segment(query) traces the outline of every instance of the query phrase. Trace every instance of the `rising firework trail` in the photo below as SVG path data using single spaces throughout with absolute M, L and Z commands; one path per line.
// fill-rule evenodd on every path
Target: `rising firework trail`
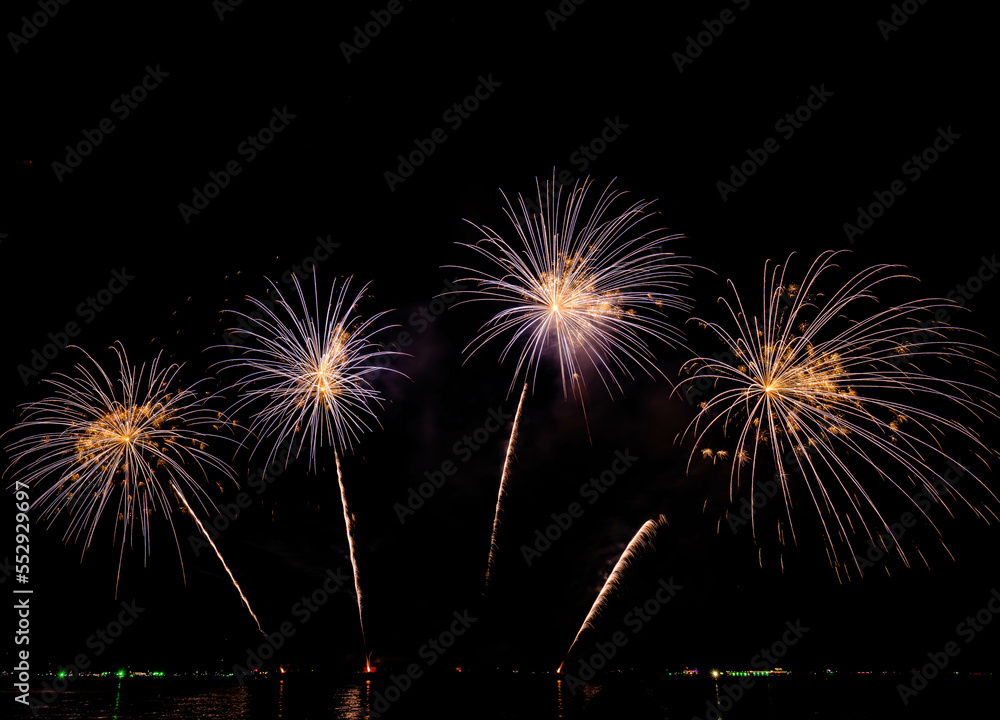
M 664 244 L 681 236 L 646 228 L 651 202 L 639 201 L 621 211 L 613 208 L 626 193 L 606 187 L 588 216 L 584 212 L 590 180 L 576 184 L 565 196 L 554 178 L 543 187 L 536 181 L 538 213 L 531 213 L 524 197 L 519 195 L 516 208 L 508 199 L 506 211 L 517 240 L 511 243 L 490 228 L 473 225 L 484 237 L 475 244 L 458 243 L 482 256 L 489 270 L 452 265 L 473 275 L 458 280 L 476 283 L 465 302 L 495 302 L 502 306 L 465 350 L 467 359 L 489 342 L 509 335 L 500 356 L 501 364 L 519 346 L 510 393 L 523 376 L 524 385 L 503 468 L 486 575 L 488 586 L 497 549 L 497 529 L 525 394 L 529 384 L 534 387 L 542 356 L 556 355 L 565 398 L 572 393 L 585 406 L 584 370 L 593 370 L 610 393 L 614 387 L 621 391 L 620 376 L 632 377 L 629 365 L 636 364 L 652 377 L 659 373 L 655 357 L 643 336 L 674 346 L 681 345 L 681 334 L 663 315 L 671 311 L 687 313 L 692 305 L 681 293 L 694 268 L 684 258 L 664 250 Z
M 260 623 L 258 618 L 250 606 L 249 602 L 211 537 L 188 503 L 180 489 L 175 484 L 172 486 L 178 497 L 217 556 L 230 579 L 237 590 L 241 599 L 257 625 L 258 630 L 263 633 Z
M 731 493 L 736 493 L 748 464 L 752 495 L 759 462 L 770 456 L 781 487 L 790 534 L 794 543 L 793 507 L 801 496 L 818 511 L 830 564 L 850 577 L 850 563 L 838 560 L 835 539 L 850 546 L 852 535 L 859 534 L 871 541 L 889 526 L 870 493 L 874 485 L 863 477 L 862 470 L 911 498 L 905 486 L 914 486 L 947 507 L 947 499 L 960 501 L 985 520 L 984 511 L 961 494 L 941 471 L 948 463 L 982 483 L 968 466 L 947 452 L 963 440 L 984 465 L 991 452 L 974 430 L 956 418 L 964 414 L 975 420 L 998 415 L 992 405 L 998 395 L 971 382 L 949 378 L 952 366 L 965 365 L 984 378 L 992 373 L 974 354 L 984 349 L 965 340 L 961 329 L 933 320 L 938 312 L 957 310 L 956 304 L 946 299 L 923 299 L 890 306 L 877 305 L 876 291 L 883 283 L 909 278 L 892 265 L 876 265 L 859 272 L 831 294 L 821 294 L 821 278 L 833 267 L 837 252 L 822 252 L 799 283 L 787 276 L 787 263 L 765 272 L 760 315 L 748 314 L 734 286 L 735 303 L 722 300 L 730 315 L 727 325 L 694 319 L 720 339 L 729 353 L 689 361 L 683 369 L 693 374 L 679 385 L 706 377 L 716 390 L 685 432 L 696 436 L 692 459 L 713 426 L 736 438 L 731 458 Z M 899 543 L 895 547 L 904 564 L 909 562 Z M 712 449 L 702 447 L 702 456 L 713 457 Z M 861 574 L 856 554 L 852 563 Z M 923 508 L 917 508 L 933 527 Z
M 363 645 L 366 651 L 366 671 L 371 671 L 370 655 L 367 651 L 367 646 L 364 629 L 362 596 L 355 550 L 354 545 L 354 538 L 355 524 L 353 514 L 349 511 L 345 489 L 343 481 L 339 454 L 335 448 L 334 454 L 338 480 L 347 535 L 354 579 L 359 616 L 359 621 L 362 637 Z
M 256 318 L 237 312 L 251 328 L 232 328 L 230 332 L 246 339 L 245 356 L 222 363 L 241 370 L 245 375 L 235 385 L 242 395 L 235 409 L 261 402 L 263 407 L 254 414 L 249 432 L 258 436 L 257 448 L 269 435 L 275 438 L 267 465 L 272 464 L 279 448 L 287 443 L 289 450 L 285 463 L 307 449 L 310 469 L 316 471 L 318 450 L 325 445 L 333 446 L 355 585 L 367 670 L 371 670 L 363 623 L 362 600 L 354 538 L 355 521 L 349 509 L 339 458 L 377 418 L 372 406 L 382 406 L 382 397 L 370 382 L 371 375 L 385 368 L 379 359 L 400 353 L 381 349 L 373 337 L 392 326 L 377 325 L 385 311 L 362 320 L 355 309 L 369 287 L 365 284 L 356 295 L 349 295 L 350 277 L 339 288 L 333 283 L 325 306 L 321 308 L 317 279 L 313 274 L 313 304 L 309 303 L 297 276 L 292 277 L 299 303 L 293 306 L 272 282 L 274 307 L 255 298 L 247 298 L 258 312 Z
M 114 535 L 121 538 L 116 594 L 126 542 L 131 543 L 136 529 L 143 540 L 144 565 L 150 550 L 149 516 L 162 511 L 170 524 L 180 555 L 180 547 L 173 520 L 174 498 L 178 499 L 210 543 L 255 622 L 261 627 L 240 587 L 184 494 L 187 489 L 203 511 L 216 507 L 187 469 L 194 466 L 206 479 L 208 469 L 215 469 L 231 479 L 231 468 L 206 450 L 208 440 L 224 438 L 217 431 L 228 423 L 223 415 L 207 407 L 212 395 L 199 397 L 194 385 L 184 390 L 176 387 L 180 364 L 161 367 L 159 355 L 148 368 L 130 366 L 123 346 L 115 344 L 120 370 L 114 381 L 90 355 L 83 353 L 97 371 L 77 363 L 75 377 L 59 373 L 43 382 L 53 387 L 50 397 L 25 405 L 23 419 L 12 430 L 38 431 L 11 444 L 15 480 L 36 488 L 44 487 L 31 506 L 41 509 L 40 519 L 51 525 L 61 513 L 70 518 L 63 540 L 84 540 L 82 554 L 90 545 L 101 517 L 109 511 L 115 514 Z
M 666 524 L 665 516 L 661 515 L 656 519 L 647 521 L 634 536 L 622 554 L 608 577 L 585 619 L 565 654 L 567 659 L 581 634 L 587 629 L 594 629 L 595 620 L 600 617 L 606 607 L 610 596 L 619 589 L 625 572 L 645 553 L 653 548 L 652 543 L 658 530 Z M 565 659 L 560 664 L 556 672 L 561 674 Z
M 494 519 L 484 587 L 484 592 L 488 589 L 491 575 L 495 562 L 495 554 L 498 550 L 497 541 L 497 535 L 499 527 L 503 501 L 506 494 L 506 488 L 510 470 L 510 463 L 517 438 L 517 432 L 524 401 L 528 388 L 527 382 L 522 390 L 513 422 L 513 426 L 506 453 L 502 471 Z

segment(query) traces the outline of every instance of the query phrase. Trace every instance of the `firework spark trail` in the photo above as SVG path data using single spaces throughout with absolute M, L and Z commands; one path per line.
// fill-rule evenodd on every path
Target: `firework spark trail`
M 316 471 L 319 449 L 325 444 L 333 447 L 358 604 L 359 618 L 366 659 L 366 671 L 371 669 L 363 622 L 362 599 L 354 542 L 354 520 L 347 503 L 339 453 L 348 450 L 360 434 L 370 429 L 368 422 L 377 420 L 372 404 L 381 407 L 383 400 L 368 378 L 381 370 L 404 374 L 378 363 L 380 358 L 404 353 L 380 349 L 373 337 L 394 326 L 376 326 L 377 321 L 388 312 L 381 312 L 362 320 L 354 311 L 370 285 L 365 284 L 353 298 L 349 293 L 351 278 L 331 286 L 325 310 L 321 313 L 317 276 L 313 274 L 313 303 L 311 307 L 297 275 L 292 278 L 302 313 L 294 309 L 274 283 L 270 283 L 276 297 L 276 310 L 255 298 L 247 298 L 261 317 L 230 311 L 250 321 L 253 329 L 231 328 L 229 333 L 245 336 L 250 344 L 244 348 L 245 356 L 221 363 L 245 371 L 235 387 L 243 394 L 234 409 L 260 402 L 265 406 L 253 415 L 250 432 L 259 436 L 255 451 L 268 435 L 277 436 L 268 460 L 269 467 L 279 448 L 287 441 L 290 445 L 285 465 L 308 447 L 309 469 Z M 301 432 L 297 446 L 294 437 Z
M 611 595 L 619 586 L 623 575 L 642 554 L 652 548 L 652 542 L 659 529 L 667 524 L 664 516 L 660 515 L 657 519 L 647 521 L 634 536 L 622 554 L 608 577 L 575 637 L 566 652 L 567 659 L 584 629 L 594 629 L 594 621 L 603 611 Z M 556 672 L 561 673 L 565 658 L 560 664 Z
M 242 601 L 257 625 L 259 631 L 263 633 L 259 620 L 250 605 L 239 584 L 236 580 L 220 552 L 200 520 L 194 512 L 181 491 L 175 484 L 172 487 L 201 532 L 216 554 L 226 572 L 239 594 Z
M 523 387 L 513 422 L 511 433 L 504 462 L 496 507 L 485 579 L 484 594 L 488 588 L 491 574 L 495 564 L 495 555 L 498 549 L 497 539 L 503 500 L 506 494 L 506 487 L 509 476 L 510 462 L 514 451 L 523 405 L 528 388 L 527 381 Z
M 334 454 L 344 517 L 354 578 L 362 639 L 366 657 L 366 669 L 370 669 L 370 655 L 367 650 L 363 619 L 362 604 L 362 597 L 357 563 L 354 542 L 354 517 L 349 510 L 342 475 L 339 454 L 335 449 Z
M 171 527 L 184 575 L 183 558 L 173 519 L 170 488 L 205 535 L 209 537 L 182 490 L 187 487 L 203 510 L 216 507 L 185 467 L 194 465 L 205 478 L 210 467 L 231 478 L 231 468 L 206 450 L 208 439 L 224 439 L 217 431 L 228 423 L 224 416 L 206 406 L 213 396 L 198 397 L 195 385 L 183 390 L 174 388 L 182 365 L 172 364 L 161 369 L 158 355 L 150 366 L 132 367 L 120 342 L 113 346 L 119 362 L 119 375 L 114 382 L 94 358 L 80 350 L 96 368 L 96 374 L 79 362 L 77 378 L 61 373 L 43 381 L 55 389 L 51 396 L 24 406 L 25 418 L 13 429 L 40 428 L 41 432 L 16 440 L 10 447 L 14 452 L 15 479 L 36 487 L 51 477 L 55 481 L 35 497 L 32 508 L 41 508 L 40 520 L 48 520 L 49 528 L 63 512 L 70 518 L 63 540 L 84 540 L 81 558 L 92 542 L 98 523 L 107 511 L 116 513 L 113 535 L 122 537 L 115 588 L 117 593 L 126 542 L 131 543 L 136 524 L 142 540 L 144 564 L 150 552 L 150 515 L 162 510 Z M 217 548 L 211 544 L 253 617 L 257 619 Z M 213 433 L 199 430 L 211 426 Z
M 697 438 L 687 467 L 709 430 L 718 423 L 725 436 L 733 423 L 739 427 L 731 474 L 731 495 L 738 489 L 743 465 L 750 464 L 750 489 L 754 491 L 759 445 L 770 444 L 794 543 L 792 470 L 804 480 L 804 490 L 820 518 L 831 564 L 841 573 L 833 536 L 849 544 L 857 517 L 863 534 L 875 541 L 866 514 L 871 514 L 879 528 L 890 529 L 870 493 L 851 468 L 849 455 L 904 494 L 903 482 L 890 472 L 892 464 L 900 468 L 911 481 L 946 507 L 944 494 L 960 500 L 981 517 L 987 517 L 930 464 L 932 460 L 952 462 L 983 484 L 970 469 L 950 457 L 940 441 L 949 431 L 972 443 L 982 464 L 992 452 L 969 426 L 908 401 L 910 397 L 945 403 L 969 412 L 975 419 L 998 415 L 990 403 L 998 396 L 974 384 L 923 371 L 917 364 L 970 362 L 974 370 L 989 376 L 989 367 L 973 356 L 981 347 L 954 337 L 960 329 L 920 321 L 942 308 L 955 309 L 955 303 L 942 299 L 924 299 L 882 308 L 857 321 L 848 320 L 850 309 L 864 301 L 877 302 L 875 289 L 886 281 L 911 277 L 893 272 L 899 266 L 877 265 L 860 271 L 829 297 L 820 296 L 816 283 L 838 253 L 827 251 L 814 260 L 800 285 L 786 281 L 787 263 L 764 274 L 762 315 L 748 316 L 732 282 L 735 304 L 722 300 L 737 331 L 696 319 L 717 336 L 732 356 L 728 359 L 695 358 L 683 367 L 693 374 L 679 385 L 707 377 L 719 392 L 705 404 L 681 437 L 692 431 Z M 847 512 L 837 510 L 837 495 L 846 497 Z M 897 544 L 896 551 L 908 566 L 906 554 Z M 923 509 L 917 509 L 937 531 Z M 789 451 L 794 460 L 786 463 Z
M 517 417 L 528 385 L 534 386 L 542 357 L 554 347 L 565 399 L 571 394 L 578 397 L 586 415 L 586 390 L 583 373 L 586 366 L 594 370 L 610 394 L 613 386 L 622 391 L 619 374 L 632 378 L 629 363 L 638 364 L 650 377 L 663 376 L 643 335 L 671 346 L 681 345 L 681 332 L 661 316 L 667 311 L 690 311 L 692 301 L 679 294 L 695 267 L 684 263 L 685 258 L 666 251 L 662 245 L 681 236 L 644 228 L 652 202 L 638 201 L 622 211 L 612 207 L 626 194 L 607 185 L 588 216 L 583 214 L 591 180 L 575 184 L 564 201 L 563 188 L 553 178 L 542 185 L 536 181 L 539 214 L 529 214 L 527 201 L 519 195 L 516 209 L 505 194 L 506 212 L 519 242 L 511 244 L 491 229 L 470 223 L 484 236 L 475 244 L 457 243 L 476 252 L 489 266 L 489 270 L 450 265 L 473 275 L 456 280 L 476 283 L 474 289 L 457 291 L 471 296 L 457 304 L 480 301 L 500 303 L 503 307 L 480 328 L 480 332 L 465 349 L 466 361 L 489 342 L 510 334 L 498 360 L 502 363 L 521 344 L 509 392 L 513 391 L 523 375 L 525 385 Z M 501 478 L 486 576 L 488 585 L 497 549 L 496 537 L 517 425 L 516 419 Z

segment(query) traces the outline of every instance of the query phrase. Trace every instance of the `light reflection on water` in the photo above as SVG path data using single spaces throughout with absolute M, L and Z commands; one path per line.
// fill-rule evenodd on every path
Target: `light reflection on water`
M 234 720 L 251 717 L 248 713 L 249 703 L 249 690 L 245 687 L 216 688 L 187 696 L 173 695 L 163 695 L 165 718 L 181 717 L 196 718 L 203 720 Z M 149 716 L 151 720 L 160 720 L 162 716 L 154 714 Z M 132 720 L 135 715 L 124 716 L 119 720 Z M 156 713 L 155 705 L 151 710 Z M 280 707 L 280 689 L 279 691 L 279 709 Z M 280 712 L 276 717 L 281 717 Z
M 76 679 L 54 704 L 39 709 L 36 716 L 53 720 L 302 720 L 375 720 L 378 701 L 392 685 L 390 672 L 372 677 L 318 673 L 259 680 L 242 687 L 229 679 L 177 678 Z M 705 717 L 711 706 L 718 708 L 729 695 L 720 679 L 643 676 L 609 676 L 589 686 L 551 675 L 465 673 L 458 675 L 429 675 L 413 685 L 385 716 L 408 718 L 412 717 L 547 720 L 622 718 L 668 720 Z M 791 720 L 808 717 L 818 720 L 831 720 L 897 717 L 901 706 L 896 689 L 899 678 L 812 678 L 757 681 L 733 705 L 733 712 L 722 712 L 724 720 L 756 719 Z M 974 718 L 971 709 L 995 696 L 996 681 L 988 678 L 942 679 L 906 709 L 908 718 Z M 14 703 L 12 690 L 0 690 L 1 718 Z
M 365 720 L 369 719 L 368 705 L 371 689 L 371 679 L 365 679 L 363 683 L 351 684 L 333 689 L 330 708 L 333 718 L 344 718 L 344 720 Z

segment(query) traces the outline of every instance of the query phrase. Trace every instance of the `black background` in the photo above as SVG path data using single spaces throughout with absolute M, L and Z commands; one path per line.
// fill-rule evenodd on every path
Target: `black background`
M 164 351 L 193 383 L 229 353 L 220 348 L 223 308 L 247 309 L 244 300 L 312 253 L 321 235 L 341 245 L 318 269 L 321 285 L 348 274 L 373 283 L 365 311 L 392 308 L 391 321 L 403 325 L 457 273 L 441 266 L 473 259 L 454 243 L 479 239 L 463 218 L 505 230 L 500 191 L 531 193 L 556 167 L 654 199 L 664 225 L 686 236 L 674 248 L 712 270 L 695 276 L 696 314 L 716 319 L 727 278 L 756 298 L 764 263 L 798 251 L 798 269 L 824 249 L 850 248 L 844 272 L 883 262 L 904 264 L 922 282 L 893 285 L 890 301 L 945 295 L 994 254 L 993 189 L 982 180 L 994 157 L 987 21 L 980 6 L 929 2 L 886 40 L 877 24 L 893 12 L 891 5 L 670 3 L 665 6 L 589 1 L 553 29 L 542 4 L 410 3 L 348 63 L 341 48 L 381 5 L 244 3 L 220 19 L 211 3 L 66 5 L 16 53 L 5 43 L 2 262 L 7 302 L 1 369 L 5 431 L 17 421 L 16 405 L 42 398 L 45 385 L 23 383 L 18 370 L 122 267 L 136 278 L 75 340 L 108 363 L 118 339 L 137 363 Z M 655 667 L 728 663 L 743 666 L 796 618 L 812 629 L 787 658 L 788 667 L 910 668 L 955 637 L 955 625 L 984 606 L 996 582 L 995 530 L 958 508 L 955 521 L 936 513 L 955 562 L 933 543 L 922 546 L 932 569 L 895 564 L 858 582 L 840 585 L 818 545 L 818 527 L 803 508 L 797 548 L 780 549 L 773 529 L 715 532 L 727 498 L 727 473 L 700 463 L 686 476 L 687 446 L 674 439 L 693 414 L 664 383 L 640 376 L 613 399 L 595 385 L 588 407 L 590 437 L 578 404 L 562 399 L 555 374 L 544 371 L 526 405 L 492 595 L 484 605 L 479 593 L 506 434 L 500 431 L 404 525 L 392 509 L 430 471 L 455 458 L 451 445 L 483 424 L 491 407 L 512 411 L 511 365 L 496 365 L 497 345 L 462 365 L 462 350 L 487 315 L 475 305 L 446 311 L 396 365 L 410 380 L 384 374 L 377 380 L 388 401 L 379 429 L 364 437 L 343 465 L 358 535 L 368 640 L 375 664 L 397 663 L 448 626 L 452 611 L 468 609 L 481 620 L 453 654 L 454 661 L 550 669 L 556 665 L 619 553 L 644 521 L 663 512 L 671 525 L 608 618 L 606 634 L 666 576 L 685 589 L 620 655 L 621 663 Z M 133 597 L 144 613 L 96 664 L 167 669 L 229 667 L 260 639 L 214 556 L 191 550 L 191 518 L 175 516 L 187 583 L 168 526 L 158 517 L 146 567 L 139 546 L 126 550 L 119 593 L 111 517 L 80 563 L 80 545 L 60 542 L 65 522 L 32 528 L 32 656 L 39 665 L 67 663 Z M 350 568 L 331 453 L 312 475 L 301 457 L 222 534 L 218 544 L 268 631 L 290 618 L 291 604 L 317 587 L 326 568 Z M 288 643 L 279 659 L 356 668 L 363 661 L 354 600 L 338 594 Z M 534 565 L 527 568 L 518 550 L 625 447 L 641 460 Z M 842 226 L 901 174 L 901 166 L 949 126 L 961 138 L 851 246 Z M 285 106 L 296 119 L 189 224 L 178 211 L 270 116 Z M 834 95 L 725 203 L 715 185 L 775 132 L 775 122 L 804 102 L 815 84 Z M 384 175 L 442 122 L 442 113 L 474 90 L 482 74 L 500 86 L 407 180 L 390 191 Z M 71 173 L 58 180 L 52 167 L 157 63 L 169 76 Z M 728 6 L 736 19 L 681 73 L 671 57 Z M 987 283 L 956 321 L 995 340 L 996 287 Z M 607 117 L 627 127 L 583 172 L 570 156 L 604 129 Z M 955 663 L 968 671 L 992 665 L 1000 629 L 988 628 Z M 20 0 L 6 5 L 0 28 L 17 33 L 36 5 Z M 686 353 L 659 347 L 666 376 L 674 380 Z M 213 476 L 210 491 L 218 504 L 232 501 L 235 484 Z M 66 349 L 40 375 L 69 370 L 80 355 Z M 240 479 L 264 460 L 241 451 L 232 462 Z

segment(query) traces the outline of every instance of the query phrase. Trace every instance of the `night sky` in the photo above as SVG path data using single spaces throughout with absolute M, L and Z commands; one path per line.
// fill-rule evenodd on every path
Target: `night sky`
M 337 244 L 318 265 L 320 286 L 347 275 L 372 285 L 361 311 L 391 310 L 386 341 L 410 331 L 409 354 L 373 380 L 387 400 L 379 428 L 363 437 L 342 465 L 357 534 L 368 640 L 375 664 L 400 664 L 465 610 L 479 620 L 449 653 L 448 663 L 554 669 L 622 549 L 642 523 L 663 513 L 669 524 L 586 646 L 622 628 L 623 616 L 669 578 L 683 589 L 618 656 L 625 667 L 744 666 L 796 619 L 811 629 L 782 664 L 801 668 L 908 669 L 955 637 L 955 625 L 982 608 L 999 582 L 993 550 L 1000 535 L 966 508 L 933 511 L 955 561 L 920 527 L 903 539 L 922 548 L 931 569 L 894 560 L 845 585 L 826 562 L 814 513 L 804 504 L 796 515 L 798 547 L 780 547 L 774 513 L 762 513 L 757 535 L 716 525 L 728 502 L 728 471 L 697 460 L 686 474 L 690 443 L 675 442 L 694 411 L 669 391 L 690 352 L 655 346 L 666 380 L 639 374 L 612 397 L 593 382 L 585 419 L 579 403 L 565 400 L 552 365 L 544 364 L 525 406 L 490 598 L 479 597 L 508 424 L 470 454 L 455 447 L 496 413 L 514 414 L 513 364 L 498 365 L 499 343 L 463 363 L 463 349 L 490 312 L 482 305 L 442 308 L 432 302 L 475 256 L 455 243 L 480 239 L 466 219 L 510 235 L 501 193 L 535 193 L 535 178 L 588 176 L 656 202 L 657 222 L 683 236 L 670 247 L 700 266 L 691 289 L 696 315 L 719 320 L 728 278 L 756 302 L 765 261 L 795 256 L 799 274 L 821 250 L 850 249 L 838 278 L 876 263 L 903 263 L 920 281 L 889 285 L 887 302 L 947 295 L 981 271 L 996 252 L 987 220 L 994 199 L 982 173 L 994 150 L 986 23 L 961 6 L 927 2 L 897 28 L 886 24 L 897 6 L 738 2 L 668 4 L 654 14 L 642 3 L 536 4 L 396 3 L 290 4 L 245 2 L 218 16 L 223 2 L 178 5 L 69 3 L 23 43 L 7 35 L 0 257 L 7 293 L 0 431 L 14 426 L 18 405 L 44 397 L 42 378 L 70 369 L 83 356 L 67 348 L 25 381 L 23 367 L 72 321 L 80 331 L 74 342 L 107 364 L 118 340 L 137 364 L 164 352 L 189 384 L 208 375 L 229 402 L 234 374 L 219 371 L 227 309 L 240 309 L 325 244 Z M 116 598 L 117 549 L 110 515 L 81 562 L 79 543 L 63 544 L 64 519 L 31 528 L 32 655 L 38 663 L 67 664 L 131 600 L 144 611 L 97 662 L 102 668 L 205 669 L 240 663 L 261 638 L 212 552 L 191 547 L 192 519 L 175 513 L 180 552 L 162 515 L 152 522 L 152 553 L 144 568 L 140 542 L 126 549 Z M 218 445 L 252 502 L 220 535 L 218 544 L 267 631 L 276 630 L 331 568 L 351 572 L 332 453 L 325 448 L 315 474 L 301 457 L 267 485 L 248 483 L 267 455 Z M 278 660 L 356 668 L 363 663 L 355 600 L 345 591 L 334 595 L 284 647 Z M 528 567 L 520 550 L 580 496 L 579 488 L 626 450 L 639 459 Z M 987 280 L 954 317 L 996 351 L 997 288 Z M 394 506 L 448 460 L 458 471 L 402 524 Z M 994 665 L 1000 628 L 987 628 L 955 659 L 955 668 L 973 670 Z M 868 229 L 849 238 L 844 226 L 896 182 L 905 189 Z M 0 28 L 18 34 L 39 6 L 21 0 L 5 5 Z M 196 214 L 184 211 L 228 165 L 240 171 Z M 772 150 L 741 187 L 725 191 L 734 169 L 765 146 Z M 236 483 L 214 474 L 205 487 L 220 508 L 238 498 Z M 893 522 L 907 509 L 883 482 L 865 475 Z M 907 163 L 947 135 L 947 149 L 918 173 Z M 707 354 L 720 348 L 689 325 L 692 350 Z M 409 173 L 399 159 L 431 144 L 434 151 Z M 372 38 L 354 38 L 374 14 L 390 21 Z M 86 135 L 102 138 L 79 163 L 70 153 Z M 246 141 L 271 123 L 282 130 L 257 148 Z M 814 107 L 797 127 L 782 119 L 810 101 Z M 706 46 L 694 58 L 679 55 L 700 37 Z M 476 110 L 453 111 L 479 88 Z M 985 423 L 984 442 L 994 445 L 998 425 Z M 989 496 L 969 484 L 969 497 L 981 504 Z M 11 531 L 0 557 L 14 553 Z

